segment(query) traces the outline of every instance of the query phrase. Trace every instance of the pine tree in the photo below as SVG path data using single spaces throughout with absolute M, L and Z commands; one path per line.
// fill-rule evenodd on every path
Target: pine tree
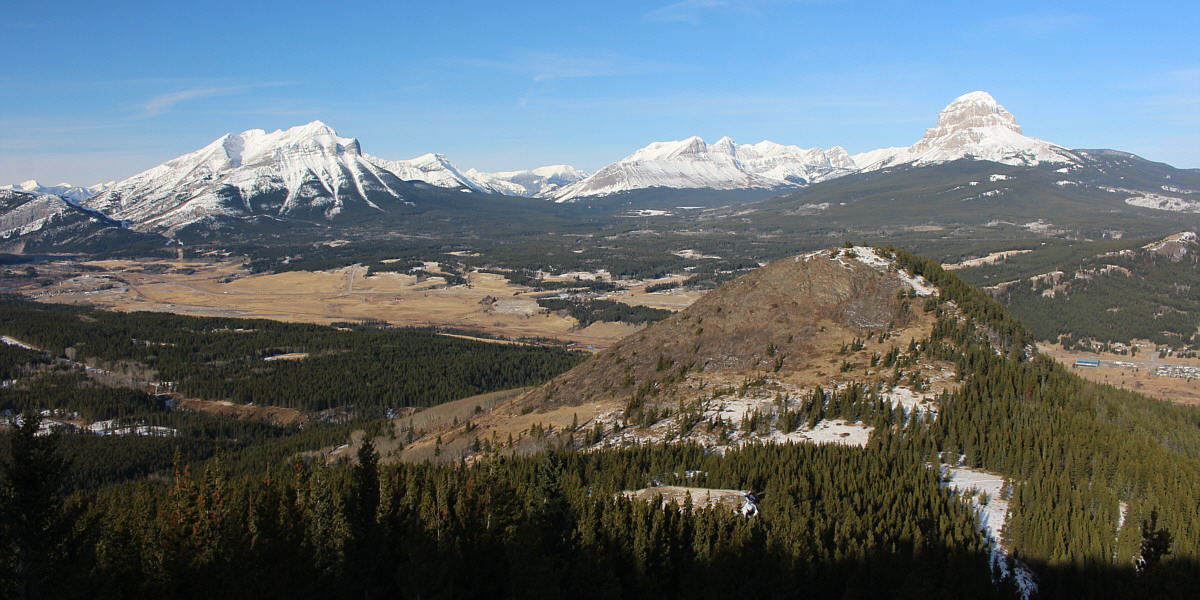
M 10 593 L 16 598 L 40 597 L 47 594 L 59 572 L 71 524 L 65 517 L 58 494 L 67 466 L 67 461 L 57 453 L 58 435 L 36 436 L 40 425 L 40 415 L 27 409 L 10 433 L 10 456 L 0 467 L 0 567 L 0 580 L 6 595 Z

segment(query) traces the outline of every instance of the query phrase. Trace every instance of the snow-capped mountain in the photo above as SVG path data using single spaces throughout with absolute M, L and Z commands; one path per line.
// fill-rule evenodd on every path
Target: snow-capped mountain
M 739 145 L 727 136 L 710 145 L 698 136 L 681 141 L 655 142 L 614 163 L 604 167 L 588 178 L 565 188 L 554 197 L 559 202 L 649 188 L 737 190 L 746 189 L 779 189 L 803 185 L 853 172 L 854 164 L 846 152 L 838 147 L 827 150 L 816 148 L 806 150 L 795 146 L 786 146 L 767 141 L 752 145 Z
M 483 188 L 471 177 L 461 172 L 442 154 L 429 153 L 412 159 L 393 161 L 367 155 L 367 159 L 376 165 L 395 174 L 399 178 L 406 181 L 420 181 L 440 187 L 456 189 L 467 189 L 477 191 L 488 191 Z
M 562 189 L 554 198 L 559 202 L 649 188 L 737 190 L 799 187 L 836 178 L 850 173 L 871 171 L 901 165 L 921 166 L 967 159 L 988 161 L 1011 165 L 1078 164 L 1084 160 L 1079 154 L 1065 147 L 1024 135 L 1014 116 L 985 92 L 977 91 L 958 97 L 940 113 L 936 124 L 913 146 L 880 149 L 851 156 L 841 147 L 807 149 L 765 141 L 755 144 L 740 145 L 727 137 L 708 145 L 699 136 L 675 142 L 656 142 L 598 171 L 586 180 Z
M 488 191 L 514 196 L 531 197 L 553 197 L 560 188 L 579 182 L 588 177 L 587 173 L 568 165 L 552 165 L 529 170 L 512 171 L 491 173 L 482 172 L 472 169 L 467 171 L 467 175 L 482 188 Z
M 584 179 L 588 174 L 568 165 L 556 165 L 527 170 L 490 173 L 471 169 L 465 172 L 461 171 L 442 154 L 429 153 L 413 159 L 393 161 L 372 156 L 366 157 L 373 163 L 392 172 L 405 181 L 420 181 L 440 187 L 523 197 L 542 197 L 550 195 L 559 188 Z
M 17 184 L 0 186 L 0 190 L 19 191 L 30 193 L 36 195 L 44 195 L 51 194 L 62 198 L 70 202 L 78 203 L 99 193 L 112 186 L 116 182 L 100 183 L 88 187 L 74 186 L 68 183 L 61 183 L 51 186 L 45 186 L 35 180 L 30 180 Z
M 420 182 L 446 189 L 566 201 L 646 190 L 661 195 L 662 190 L 715 190 L 719 194 L 708 202 L 747 201 L 747 194 L 765 196 L 863 172 L 904 165 L 923 166 L 967 159 L 1015 165 L 1066 164 L 1078 167 L 1088 162 L 1088 154 L 1024 135 L 1014 116 L 984 92 L 973 92 L 957 98 L 939 114 L 936 125 L 911 147 L 881 149 L 852 156 L 840 147 L 808 149 L 766 141 L 741 145 L 726 137 L 710 145 L 699 137 L 651 144 L 589 176 L 575 168 L 561 164 L 531 170 L 493 173 L 459 169 L 442 154 L 428 154 L 407 160 L 394 161 L 364 154 L 357 139 L 340 137 L 320 120 L 284 131 L 267 132 L 257 129 L 223 136 L 207 146 L 99 191 L 100 187 L 59 190 L 28 182 L 20 188 L 60 191 L 72 202 L 98 210 L 139 230 L 172 233 L 194 222 L 250 216 L 301 219 L 331 219 L 351 213 L 368 214 L 387 212 L 390 207 L 413 203 L 423 192 L 409 182 Z M 742 196 L 733 201 L 726 192 L 740 192 Z
M 909 147 L 880 149 L 852 156 L 853 160 L 861 171 L 870 171 L 905 164 L 918 166 L 948 162 L 965 158 L 1014 165 L 1034 166 L 1041 163 L 1062 164 L 1077 164 L 1082 160 L 1071 150 L 1055 144 L 1024 135 L 1014 116 L 986 92 L 976 91 L 958 97 L 940 113 L 936 125 L 926 131 L 921 140 Z
M 81 203 L 117 219 L 131 222 L 136 230 L 172 233 L 182 227 L 202 220 L 259 215 L 280 218 L 297 217 L 330 219 L 345 212 L 385 211 L 387 206 L 404 202 L 403 191 L 409 188 L 398 176 L 364 156 L 356 139 L 340 137 L 326 124 L 316 121 L 284 131 L 265 132 L 259 129 L 225 135 L 204 148 L 169 161 L 119 183 Z
M 125 230 L 120 223 L 96 211 L 84 208 L 53 194 L 35 194 L 3 188 L 0 192 L 0 252 L 60 252 L 95 251 L 114 246 L 120 247 L 138 243 L 161 245 L 163 240 L 154 236 L 146 236 Z
M 0 239 L 7 240 L 15 236 L 23 235 L 42 230 L 53 220 L 76 210 L 72 205 L 59 196 L 50 194 L 25 194 L 10 189 L 0 190 L 0 206 L 4 209 L 0 216 Z

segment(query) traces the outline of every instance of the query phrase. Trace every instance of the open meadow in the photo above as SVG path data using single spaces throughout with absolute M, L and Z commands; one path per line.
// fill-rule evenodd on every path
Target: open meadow
M 298 271 L 270 274 L 251 274 L 237 261 L 186 260 L 138 263 L 130 261 L 102 261 L 83 263 L 84 272 L 69 263 L 54 263 L 41 267 L 39 280 L 18 288 L 22 293 L 45 302 L 91 305 L 108 310 L 167 312 L 194 316 L 254 317 L 296 322 L 329 323 L 381 320 L 396 326 L 427 326 L 460 328 L 507 338 L 552 338 L 586 350 L 603 349 L 640 327 L 618 322 L 597 322 L 581 329 L 575 318 L 542 309 L 536 300 L 553 294 L 512 284 L 500 274 L 468 272 L 466 285 L 448 286 L 433 262 L 424 274 L 379 273 L 368 277 L 365 268 L 357 265 L 330 271 Z M 603 297 L 628 304 L 676 310 L 687 307 L 704 293 L 675 290 L 645 294 L 644 288 L 655 281 L 622 281 L 627 289 L 606 293 Z

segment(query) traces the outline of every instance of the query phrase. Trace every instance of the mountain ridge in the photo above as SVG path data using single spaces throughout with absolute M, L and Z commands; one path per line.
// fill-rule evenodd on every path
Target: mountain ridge
M 957 98 L 939 113 L 937 122 L 912 146 L 880 149 L 852 156 L 841 147 L 807 148 L 767 141 L 743 145 L 726 136 L 711 144 L 696 136 L 672 142 L 654 142 L 590 175 L 567 165 L 493 173 L 458 169 L 444 154 L 430 153 L 413 159 L 393 161 L 365 154 L 357 138 L 342 137 L 321 121 L 269 133 L 259 129 L 227 134 L 202 148 L 110 186 L 77 202 L 140 230 L 172 236 L 185 227 L 256 217 L 328 223 L 347 220 L 346 215 L 378 215 L 426 201 L 419 184 L 482 195 L 493 194 L 576 203 L 586 200 L 590 209 L 671 209 L 679 205 L 721 206 L 801 190 L 852 175 L 940 165 L 962 160 L 1028 167 L 1062 165 L 1062 174 L 1115 162 L 1123 153 L 1108 150 L 1101 156 L 1025 136 L 1015 117 L 986 92 L 971 92 Z M 1126 193 L 1130 204 L 1150 209 L 1200 212 L 1200 191 L 1168 185 L 1143 190 L 1122 184 L 1123 176 L 1104 183 L 1111 193 Z M 706 198 L 692 201 L 686 198 L 688 191 L 705 192 Z M 678 191 L 678 202 L 661 191 Z M 1064 176 L 1062 186 L 1079 183 Z

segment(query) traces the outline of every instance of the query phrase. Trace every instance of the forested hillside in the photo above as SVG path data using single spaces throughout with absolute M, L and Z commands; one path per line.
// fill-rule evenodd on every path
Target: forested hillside
M 1200 342 L 1200 298 L 1195 291 L 1200 285 L 1200 247 L 1192 236 L 1181 241 L 1165 242 L 1082 257 L 1065 257 L 1048 271 L 1036 271 L 1031 275 L 1004 265 L 975 269 L 970 275 L 972 280 L 991 287 L 996 297 L 1040 339 L 1057 342 L 1064 337 L 1068 347 L 1078 340 L 1128 343 L 1136 339 L 1150 340 L 1158 345 L 1195 348 Z
M 132 480 L 68 498 L 53 493 L 68 476 L 54 456 L 91 460 L 71 447 L 72 435 L 34 437 L 28 425 L 8 433 L 3 473 L 4 541 L 11 557 L 29 558 L 41 571 L 5 572 L 6 585 L 35 585 L 45 595 L 104 597 L 435 597 L 726 598 L 730 597 L 901 598 L 1023 597 L 1019 568 L 1032 572 L 1039 598 L 1117 597 L 1182 598 L 1200 585 L 1200 412 L 1084 381 L 1033 350 L 1033 335 L 989 296 L 927 259 L 888 248 L 898 266 L 935 284 L 940 294 L 925 306 L 938 319 L 927 339 L 911 341 L 908 352 L 954 363 L 958 386 L 939 395 L 937 418 L 849 393 L 813 394 L 807 410 L 853 413 L 875 425 L 867 447 L 756 444 L 718 454 L 692 444 L 656 444 L 580 452 L 587 428 L 547 437 L 548 450 L 527 457 L 487 448 L 460 464 L 381 465 L 370 443 L 362 445 L 354 465 L 330 466 L 297 453 L 234 469 L 226 455 L 204 462 L 181 451 L 170 476 Z M 1002 497 L 1010 506 L 1002 542 L 1010 558 L 1001 559 L 974 519 L 974 508 L 940 479 L 941 465 L 989 470 L 1005 477 Z M 670 484 L 753 491 L 759 515 L 748 517 L 693 501 L 666 505 L 628 500 L 621 491 Z M 296 349 L 281 341 L 270 352 Z
M 535 384 L 577 363 L 582 355 L 548 347 L 490 344 L 408 329 L 359 329 L 347 331 L 325 326 L 244 319 L 187 317 L 160 313 L 122 313 L 79 310 L 12 300 L 0 304 L 0 332 L 57 356 L 82 361 L 96 367 L 125 375 L 131 386 L 170 381 L 183 396 L 317 411 L 337 407 L 352 408 L 359 418 L 380 418 L 390 409 L 429 406 L 470 395 Z M 302 360 L 268 360 L 291 352 L 305 355 Z

